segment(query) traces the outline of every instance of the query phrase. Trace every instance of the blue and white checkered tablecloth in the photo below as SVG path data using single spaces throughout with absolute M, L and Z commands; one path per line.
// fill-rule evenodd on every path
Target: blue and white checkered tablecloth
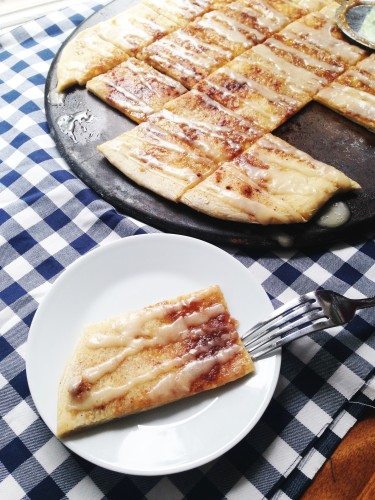
M 0 498 L 7 500 L 26 498 L 39 500 L 119 498 L 156 500 L 161 499 L 218 499 L 299 498 L 319 469 L 364 410 L 375 398 L 374 364 L 375 360 L 374 310 L 363 310 L 348 326 L 301 339 L 284 350 L 280 377 L 275 395 L 260 422 L 241 442 L 219 459 L 198 469 L 162 477 L 130 476 L 104 470 L 71 453 L 54 437 L 40 418 L 30 395 L 25 373 L 25 355 L 29 328 L 38 305 L 55 280 L 69 264 L 96 246 L 131 235 L 147 233 L 156 230 L 120 214 L 75 177 L 61 158 L 49 133 L 44 111 L 44 86 L 50 63 L 63 41 L 77 25 L 97 8 L 91 2 L 50 14 L 2 36 L 0 54 L 0 394 Z M 343 243 L 325 252 L 271 251 L 261 255 L 232 248 L 225 249 L 243 263 L 264 288 L 276 306 L 320 286 L 353 296 L 375 296 L 375 241 L 369 233 L 367 240 L 355 246 Z

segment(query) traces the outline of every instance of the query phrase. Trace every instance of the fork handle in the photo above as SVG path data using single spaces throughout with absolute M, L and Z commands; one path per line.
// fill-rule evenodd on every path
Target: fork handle
M 375 296 L 374 298 L 354 299 L 353 300 L 356 309 L 361 309 L 365 308 L 374 307 L 375 305 Z

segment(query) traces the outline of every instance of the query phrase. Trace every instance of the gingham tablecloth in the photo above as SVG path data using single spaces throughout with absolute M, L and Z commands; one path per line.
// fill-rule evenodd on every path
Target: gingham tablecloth
M 274 397 L 260 422 L 240 443 L 222 457 L 198 469 L 162 477 L 129 476 L 104 470 L 71 453 L 54 437 L 40 418 L 30 395 L 25 372 L 25 356 L 29 328 L 38 305 L 57 278 L 69 264 L 96 246 L 118 239 L 155 230 L 120 214 L 74 176 L 60 156 L 49 133 L 43 106 L 44 86 L 50 63 L 62 42 L 72 30 L 97 8 L 90 3 L 54 13 L 29 23 L 1 37 L 0 62 L 0 411 L 0 499 L 30 498 L 38 500 L 63 498 L 78 499 L 121 498 L 158 500 L 199 499 L 219 499 L 298 498 L 362 412 L 375 398 L 374 364 L 375 360 L 374 310 L 364 310 L 345 328 L 340 328 L 303 338 L 284 350 L 280 377 Z M 279 251 L 261 254 L 230 248 L 225 249 L 236 257 L 262 285 L 276 306 L 320 286 L 353 296 L 375 296 L 375 241 L 369 233 L 368 239 L 354 247 L 344 243 L 324 252 Z

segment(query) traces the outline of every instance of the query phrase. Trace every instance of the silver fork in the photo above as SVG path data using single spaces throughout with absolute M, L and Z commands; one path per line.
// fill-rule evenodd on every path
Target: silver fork
M 319 290 L 305 294 L 277 309 L 265 320 L 257 324 L 245 333 L 242 337 L 245 346 L 253 359 L 257 359 L 294 340 L 311 333 L 332 327 L 346 324 L 353 318 L 357 310 L 375 306 L 375 298 L 357 299 L 349 299 L 335 292 L 326 290 Z

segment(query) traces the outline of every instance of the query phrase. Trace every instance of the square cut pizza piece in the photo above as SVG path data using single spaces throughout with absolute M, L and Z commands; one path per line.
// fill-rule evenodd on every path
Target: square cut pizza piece
M 291 61 L 295 58 L 297 64 L 305 64 L 306 68 L 311 70 L 322 78 L 324 83 L 335 78 L 348 67 L 354 65 L 366 56 L 366 51 L 353 43 L 349 43 L 337 26 L 334 18 L 335 8 L 329 7 L 319 12 L 314 12 L 290 24 L 281 31 L 279 35 L 274 36 L 271 43 L 267 41 L 268 46 L 273 50 L 279 50 L 283 57 Z
M 264 132 L 251 122 L 244 119 L 198 91 L 193 90 L 165 105 L 164 109 L 150 117 L 149 122 L 155 124 L 203 155 L 219 163 L 232 159 L 261 136 Z
M 93 79 L 87 82 L 86 88 L 107 103 L 137 122 L 141 122 L 145 120 L 147 116 L 161 109 L 165 103 L 185 93 L 188 90 L 178 82 L 159 72 L 142 61 L 131 57 L 127 61 L 117 66 L 108 72 Z
M 186 189 L 193 186 L 216 169 L 217 165 L 208 158 L 201 155 L 178 138 L 174 136 L 152 123 L 145 122 L 140 125 L 116 138 L 98 146 L 98 149 L 110 162 L 114 166 L 134 182 L 170 200 L 177 202 Z
M 195 89 L 201 92 L 237 114 L 254 123 L 260 128 L 268 132 L 273 130 L 298 111 L 311 100 L 311 94 L 319 89 L 319 83 L 313 74 L 303 68 L 296 67 L 276 56 L 272 52 L 268 58 L 268 49 L 264 50 L 264 46 L 260 45 L 239 56 L 213 73 L 208 77 L 197 84 Z
M 315 160 L 310 156 L 271 134 L 266 134 L 242 154 L 230 162 L 223 164 L 211 175 L 199 184 L 184 194 L 180 201 L 192 208 L 214 217 L 233 221 L 262 224 L 285 224 L 306 222 L 322 207 L 324 203 L 337 193 L 360 188 L 357 183 L 335 168 Z
M 178 24 L 152 9 L 143 3 L 141 3 L 132 7 L 104 22 L 100 23 L 99 35 L 103 39 L 113 44 L 126 52 L 131 56 L 135 56 L 146 46 L 154 41 L 179 28 Z
M 273 33 L 279 30 L 293 19 L 298 18 L 307 12 L 282 0 L 272 3 L 272 5 L 264 0 L 252 0 L 251 2 L 246 0 L 240 0 L 233 2 L 219 10 L 214 10 L 207 13 L 189 24 L 189 31 L 197 37 L 209 43 L 213 43 L 221 46 L 230 51 L 233 57 L 238 55 L 246 50 L 255 44 L 260 43 Z
M 109 70 L 128 59 L 127 53 L 112 43 L 104 40 L 100 36 L 101 25 L 98 25 L 87 29 L 79 33 L 65 45 L 59 57 L 57 68 L 57 92 L 61 92 L 74 85 L 85 85 L 87 81 Z
M 315 96 L 315 100 L 325 105 L 349 119 L 363 126 L 373 132 L 375 132 L 375 53 L 363 60 L 354 67 L 349 69 L 328 86 L 324 88 Z
M 345 70 L 347 66 L 353 64 L 365 56 L 365 51 L 352 44 L 348 43 L 336 26 L 330 9 L 324 9 L 325 13 L 312 13 L 292 23 L 263 43 L 265 47 L 294 66 L 302 67 L 314 74 L 321 87 L 328 84 Z
M 94 324 L 88 325 L 82 333 L 62 375 L 59 387 L 58 400 L 57 435 L 62 438 L 70 433 L 131 414 L 147 410 L 224 385 L 254 372 L 254 365 L 237 332 L 237 322 L 231 316 L 219 285 L 210 287 L 168 300 Z
M 206 76 L 232 58 L 232 52 L 217 44 L 207 42 L 195 35 L 194 30 L 188 26 L 180 29 L 153 43 L 144 49 L 140 57 L 152 66 L 180 82 L 188 88 L 192 88 L 197 82 Z

